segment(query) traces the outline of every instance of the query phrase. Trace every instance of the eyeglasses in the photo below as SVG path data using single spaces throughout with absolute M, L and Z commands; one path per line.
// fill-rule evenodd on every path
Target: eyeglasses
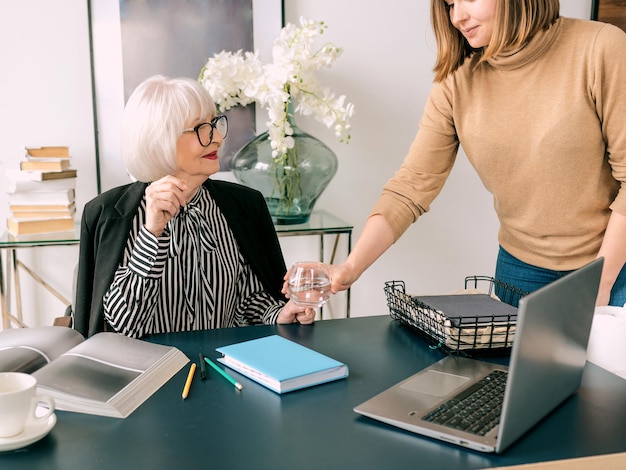
M 228 121 L 226 115 L 218 115 L 209 122 L 200 123 L 193 128 L 187 128 L 182 130 L 182 132 L 195 132 L 198 138 L 200 144 L 204 147 L 208 147 L 213 141 L 214 130 L 217 130 L 224 139 L 226 137 L 228 130 Z

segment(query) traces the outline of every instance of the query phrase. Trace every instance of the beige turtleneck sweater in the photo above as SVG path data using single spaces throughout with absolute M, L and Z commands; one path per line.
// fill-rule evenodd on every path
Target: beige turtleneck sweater
M 443 82 L 435 84 L 429 96 L 417 135 L 400 169 L 385 187 L 371 214 L 382 214 L 392 229 L 396 240 L 425 212 L 442 188 L 455 160 L 459 142 L 487 189 L 493 194 L 494 205 L 500 224 L 498 239 L 503 248 L 516 257 L 533 265 L 556 270 L 575 269 L 592 260 L 600 248 L 611 210 L 626 216 L 626 34 L 615 26 L 595 22 L 562 18 L 548 30 L 538 35 L 524 48 L 517 53 L 478 65 L 469 61 Z

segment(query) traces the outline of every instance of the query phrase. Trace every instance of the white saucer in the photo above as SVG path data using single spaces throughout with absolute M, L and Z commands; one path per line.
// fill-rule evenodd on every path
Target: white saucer
M 14 450 L 33 444 L 47 435 L 55 425 L 57 420 L 56 416 L 53 412 L 46 420 L 33 422 L 26 425 L 23 431 L 18 435 L 6 438 L 0 438 L 0 452 Z

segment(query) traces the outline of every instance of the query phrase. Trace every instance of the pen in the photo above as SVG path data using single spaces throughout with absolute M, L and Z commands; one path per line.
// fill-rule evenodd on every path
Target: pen
M 208 358 L 204 357 L 205 362 L 208 364 L 227 380 L 232 384 L 240 391 L 244 388 L 243 387 L 240 383 L 236 382 L 234 378 L 233 378 L 228 374 L 220 368 L 213 362 Z
M 196 369 L 196 365 L 195 362 L 192 362 L 182 394 L 182 398 L 185 399 L 187 398 L 193 378 Z
M 201 380 L 205 380 L 206 378 L 206 368 L 204 359 L 204 355 L 201 353 L 199 353 L 200 363 L 200 368 L 201 368 L 200 372 L 200 376 Z

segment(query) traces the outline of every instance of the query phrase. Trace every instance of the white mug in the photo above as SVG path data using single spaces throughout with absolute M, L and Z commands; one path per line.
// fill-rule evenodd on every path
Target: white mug
M 54 400 L 50 397 L 36 393 L 37 379 L 29 374 L 14 372 L 0 373 L 0 438 L 6 438 L 18 435 L 22 432 L 27 424 L 46 420 L 54 411 Z M 42 403 L 46 409 L 45 413 L 37 414 L 37 406 Z

